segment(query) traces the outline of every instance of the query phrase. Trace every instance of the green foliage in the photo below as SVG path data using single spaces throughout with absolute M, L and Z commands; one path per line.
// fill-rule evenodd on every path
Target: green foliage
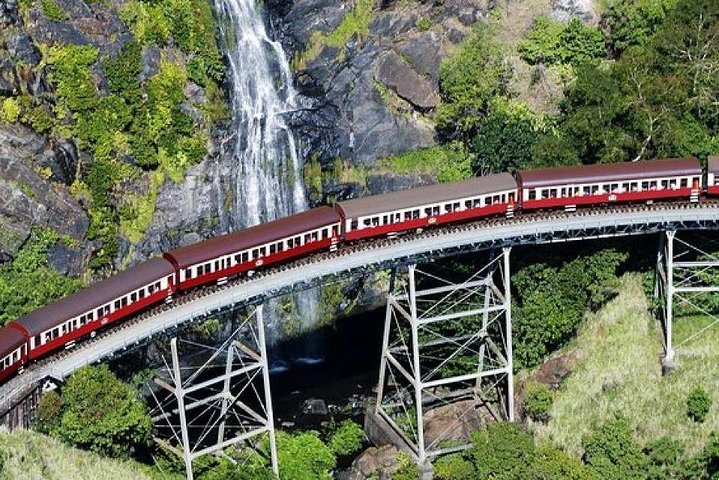
M 128 457 L 132 452 L 148 447 L 151 440 L 152 422 L 147 413 L 146 407 L 137 397 L 137 393 L 129 386 L 119 381 L 106 365 L 98 367 L 85 367 L 77 371 L 68 381 L 62 391 L 60 418 L 44 418 L 44 424 L 52 426 L 50 433 L 75 446 L 116 457 Z
M 645 464 L 645 458 L 642 454 L 640 445 L 634 440 L 633 435 L 628 423 L 623 419 L 617 419 L 603 425 L 584 442 L 584 462 L 603 480 L 640 480 L 644 478 Z
M 92 75 L 89 67 L 98 59 L 98 50 L 91 46 L 68 44 L 63 46 L 52 46 L 45 49 L 44 58 L 49 67 L 48 79 L 55 85 L 57 99 L 71 112 L 81 112 L 89 110 L 96 106 L 97 98 L 97 90 L 93 82 Z
M 271 471 L 266 466 L 254 464 L 250 462 L 239 462 L 235 464 L 223 458 L 218 465 L 213 465 L 205 472 L 198 477 L 198 480 L 274 480 L 274 476 Z
M 460 46 L 457 51 L 442 62 L 440 69 L 440 91 L 442 102 L 437 108 L 437 130 L 442 140 L 461 139 L 469 139 L 473 138 L 478 126 L 485 117 L 493 98 L 506 94 L 508 82 L 511 76 L 511 68 L 502 55 L 502 50 L 496 39 L 496 25 L 479 23 Z
M 419 479 L 419 474 L 420 474 L 418 466 L 414 462 L 406 453 L 401 452 L 396 456 L 400 466 L 399 470 L 392 475 L 392 480 L 415 480 Z
M 664 480 L 682 478 L 681 474 L 684 469 L 682 459 L 684 453 L 684 449 L 680 442 L 674 439 L 667 437 L 660 437 L 647 445 L 644 449 L 644 454 L 647 460 L 646 473 L 647 480 Z
M 515 345 L 515 363 L 525 368 L 538 364 L 548 354 L 564 344 L 572 337 L 585 313 L 588 309 L 595 310 L 615 294 L 619 283 L 615 270 L 626 258 L 625 254 L 609 249 L 563 262 L 557 267 L 542 263 L 534 263 L 521 269 L 513 277 L 513 285 L 517 293 L 514 325 Z
M 41 0 L 41 7 L 44 14 L 50 19 L 56 21 L 63 21 L 68 19 L 67 15 L 57 3 L 55 0 Z
M 142 73 L 141 52 L 141 47 L 139 43 L 135 41 L 131 41 L 124 45 L 120 53 L 113 59 L 104 60 L 103 65 L 111 92 L 120 96 L 131 106 L 138 104 L 141 100 L 142 94 L 139 75 Z
M 577 80 L 566 93 L 564 112 L 555 131 L 549 132 L 536 144 L 535 153 L 538 163 L 547 164 L 560 159 L 560 163 L 574 162 L 593 163 L 695 155 L 704 157 L 719 146 L 719 104 L 714 99 L 719 83 L 719 77 L 708 73 L 707 68 L 719 61 L 719 50 L 713 47 L 719 34 L 719 3 L 709 0 L 679 0 L 653 35 L 642 45 L 627 49 L 615 63 L 601 65 L 585 65 L 577 69 Z
M 337 455 L 348 455 L 357 452 L 362 446 L 366 438 L 362 426 L 351 420 L 345 420 L 340 425 L 337 430 L 332 433 L 329 439 L 328 444 L 329 448 Z
M 456 181 L 472 177 L 470 158 L 458 144 L 449 145 L 437 146 L 417 150 L 384 159 L 380 163 L 380 167 L 396 173 L 405 174 L 410 173 L 430 175 L 436 178 L 441 183 Z
M 477 130 L 470 147 L 474 158 L 473 163 L 474 171 L 483 174 L 489 173 L 510 172 L 531 166 L 533 147 L 544 128 L 544 120 L 521 101 L 497 97 L 490 102 L 486 118 L 477 126 Z
M 15 258 L 11 263 L 0 266 L 0 325 L 3 325 L 30 312 L 79 289 L 81 285 L 79 281 L 63 276 L 49 266 L 47 258 L 48 249 L 60 240 L 56 233 L 50 230 L 34 230 L 29 239 L 18 252 Z
M 331 480 L 330 472 L 335 466 L 336 460 L 330 448 L 324 444 L 315 432 L 304 432 L 292 435 L 284 432 L 278 432 L 277 437 L 278 460 L 280 468 L 280 477 L 284 480 Z
M 547 17 L 539 16 L 535 21 L 532 29 L 527 38 L 518 44 L 518 50 L 523 59 L 532 64 L 542 63 L 547 64 L 568 64 L 577 66 L 589 62 L 593 62 L 606 56 L 603 34 L 596 28 L 585 25 L 580 19 L 574 19 L 566 25 Z
M 56 390 L 52 390 L 42 395 L 36 410 L 36 416 L 33 427 L 37 431 L 48 434 L 52 432 L 57 432 L 59 428 L 63 409 L 64 409 L 64 403 L 62 398 Z
M 524 409 L 526 416 L 536 421 L 545 422 L 549 420 L 550 416 L 549 412 L 551 408 L 553 399 L 553 394 L 551 390 L 546 384 L 540 383 L 533 383 L 527 386 L 524 403 Z
M 537 448 L 534 460 L 532 466 L 532 471 L 527 480 L 598 480 L 598 476 L 578 460 L 568 455 L 560 449 L 552 445 L 546 445 Z
M 613 52 L 618 55 L 629 47 L 646 44 L 665 20 L 668 14 L 677 2 L 677 0 L 610 0 L 602 16 L 601 24 L 606 33 L 608 44 Z
M 2 109 L 0 112 L 0 120 L 9 123 L 13 123 L 17 122 L 20 116 L 20 108 L 16 99 L 12 97 L 7 97 L 2 102 Z
M 464 458 L 461 454 L 452 454 L 440 458 L 433 463 L 434 475 L 437 480 L 473 480 L 477 478 L 473 464 L 468 460 Z
M 703 423 L 712 405 L 712 401 L 707 391 L 701 387 L 695 387 L 690 393 L 687 399 L 687 416 L 694 421 L 699 423 Z
M 432 26 L 432 22 L 429 18 L 425 17 L 421 17 L 423 18 L 418 19 L 416 23 L 416 26 L 419 31 L 425 31 L 429 30 Z
M 310 39 L 305 51 L 295 57 L 292 62 L 293 68 L 297 70 L 304 69 L 308 63 L 317 58 L 322 51 L 326 46 L 337 48 L 343 48 L 353 36 L 358 36 L 362 37 L 369 34 L 369 26 L 373 17 L 373 6 L 374 0 L 357 0 L 354 5 L 354 9 L 346 14 L 341 23 L 332 31 L 328 33 L 316 31 L 311 35 Z
M 532 470 L 532 463 L 535 453 L 535 446 L 532 434 L 521 429 L 517 424 L 498 422 L 490 425 L 485 429 L 472 435 L 472 446 L 468 452 L 478 475 L 474 478 L 493 478 L 507 480 L 520 480 L 529 478 Z

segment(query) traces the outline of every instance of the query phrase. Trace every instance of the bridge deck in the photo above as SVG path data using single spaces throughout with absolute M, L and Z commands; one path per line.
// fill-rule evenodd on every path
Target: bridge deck
M 150 337 L 189 321 L 215 312 L 229 305 L 251 302 L 260 298 L 279 294 L 295 285 L 309 285 L 309 281 L 373 265 L 382 266 L 398 261 L 446 255 L 469 248 L 477 249 L 503 245 L 550 242 L 649 233 L 669 229 L 716 229 L 719 222 L 719 202 L 708 201 L 698 204 L 666 204 L 611 207 L 589 211 L 564 212 L 524 215 L 513 220 L 497 219 L 482 221 L 471 224 L 428 231 L 420 235 L 401 236 L 390 242 L 376 241 L 353 249 L 350 255 L 347 248 L 331 254 L 322 255 L 317 261 L 309 262 L 300 261 L 276 271 L 271 271 L 243 283 L 219 290 L 197 299 L 151 316 L 85 346 L 81 344 L 65 356 L 55 361 L 31 370 L 12 379 L 0 388 L 0 415 L 10 408 L 17 395 L 49 376 L 62 380 L 81 367 L 111 356 L 115 352 L 127 349 Z

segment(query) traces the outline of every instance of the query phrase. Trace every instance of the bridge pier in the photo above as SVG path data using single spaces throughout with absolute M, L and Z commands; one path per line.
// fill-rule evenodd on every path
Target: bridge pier
M 387 433 L 386 438 L 401 439 L 399 448 L 411 452 L 419 465 L 439 455 L 467 449 L 467 434 L 487 421 L 514 420 L 512 338 L 509 248 L 505 248 L 497 255 L 491 254 L 488 262 L 472 275 L 458 283 L 421 270 L 413 264 L 393 270 L 386 305 L 382 354 L 373 424 L 386 424 L 392 431 Z
M 183 342 L 194 353 L 212 352 L 200 367 L 194 367 L 181 363 L 177 336 L 170 341 L 171 361 L 164 360 L 165 366 L 154 380 L 155 384 L 167 393 L 164 397 L 149 387 L 156 405 L 151 414 L 159 435 L 155 441 L 184 460 L 187 480 L 194 480 L 193 461 L 203 455 L 213 454 L 218 455 L 226 448 L 243 442 L 254 447 L 260 435 L 268 434 L 271 466 L 276 478 L 279 474 L 265 337 L 262 306 L 258 306 L 218 349 L 188 341 Z
M 715 240 L 705 242 L 700 246 L 697 239 L 679 238 L 676 230 L 668 230 L 661 235 L 657 259 L 656 278 L 654 293 L 658 314 L 663 330 L 663 340 L 664 352 L 662 360 L 662 370 L 666 375 L 676 368 L 676 348 L 685 344 L 719 323 L 719 317 L 702 302 L 707 296 L 719 293 L 719 248 L 719 242 Z M 693 313 L 698 313 L 708 318 L 710 322 L 677 344 L 674 335 L 675 312 L 677 307 Z

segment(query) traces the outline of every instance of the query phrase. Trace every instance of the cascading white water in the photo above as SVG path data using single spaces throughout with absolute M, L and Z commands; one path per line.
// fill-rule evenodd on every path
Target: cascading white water
M 286 115 L 296 109 L 297 96 L 292 84 L 292 75 L 286 55 L 280 43 L 269 39 L 257 0 L 215 0 L 215 9 L 218 16 L 220 31 L 229 63 L 228 73 L 231 84 L 232 120 L 237 139 L 234 154 L 237 164 L 235 170 L 235 189 L 232 208 L 236 228 L 246 227 L 304 210 L 308 207 L 294 135 L 285 120 Z M 294 300 L 303 328 L 311 327 L 317 317 L 317 291 L 309 291 L 295 296 Z M 276 333 L 279 329 L 275 324 L 273 329 Z
M 235 196 L 235 217 L 242 226 L 249 226 L 306 209 L 308 205 L 302 181 L 295 139 L 291 130 L 285 122 L 285 115 L 295 109 L 296 93 L 292 85 L 292 76 L 288 61 L 281 45 L 268 37 L 264 22 L 255 0 L 215 0 L 229 65 L 229 76 L 232 88 L 232 105 L 234 126 L 238 136 L 234 153 L 239 165 Z

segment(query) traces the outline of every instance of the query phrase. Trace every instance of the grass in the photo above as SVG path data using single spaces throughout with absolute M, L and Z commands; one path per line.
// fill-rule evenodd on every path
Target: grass
M 534 429 L 540 438 L 550 439 L 570 453 L 577 455 L 582 453 L 582 441 L 598 426 L 617 415 L 623 415 L 630 423 L 638 440 L 643 443 L 664 435 L 670 436 L 685 446 L 688 454 L 695 453 L 705 444 L 711 433 L 719 428 L 719 340 L 719 328 L 711 329 L 684 345 L 680 342 L 699 328 L 706 319 L 689 317 L 681 318 L 676 322 L 675 333 L 678 368 L 670 376 L 662 377 L 659 359 L 662 353 L 661 330 L 647 311 L 648 302 L 641 285 L 641 276 L 629 273 L 622 280 L 620 295 L 599 311 L 589 316 L 574 342 L 564 350 L 573 350 L 579 359 L 574 371 L 557 394 L 550 411 L 551 419 L 547 425 L 534 424 Z M 714 402 L 704 423 L 699 425 L 687 418 L 686 403 L 689 392 L 699 385 L 706 389 Z
M 397 174 L 421 174 L 434 177 L 441 183 L 455 181 L 470 178 L 472 174 L 470 158 L 464 153 L 447 146 L 434 146 L 409 152 L 399 155 L 383 159 L 379 164 L 380 168 Z
M 18 430 L 10 433 L 0 433 L 0 451 L 5 464 L 0 473 L 0 480 L 22 479 L 27 480 L 62 479 L 85 480 L 139 480 L 152 479 L 149 468 L 130 461 L 113 460 L 91 453 L 66 446 L 57 440 L 35 432 Z

